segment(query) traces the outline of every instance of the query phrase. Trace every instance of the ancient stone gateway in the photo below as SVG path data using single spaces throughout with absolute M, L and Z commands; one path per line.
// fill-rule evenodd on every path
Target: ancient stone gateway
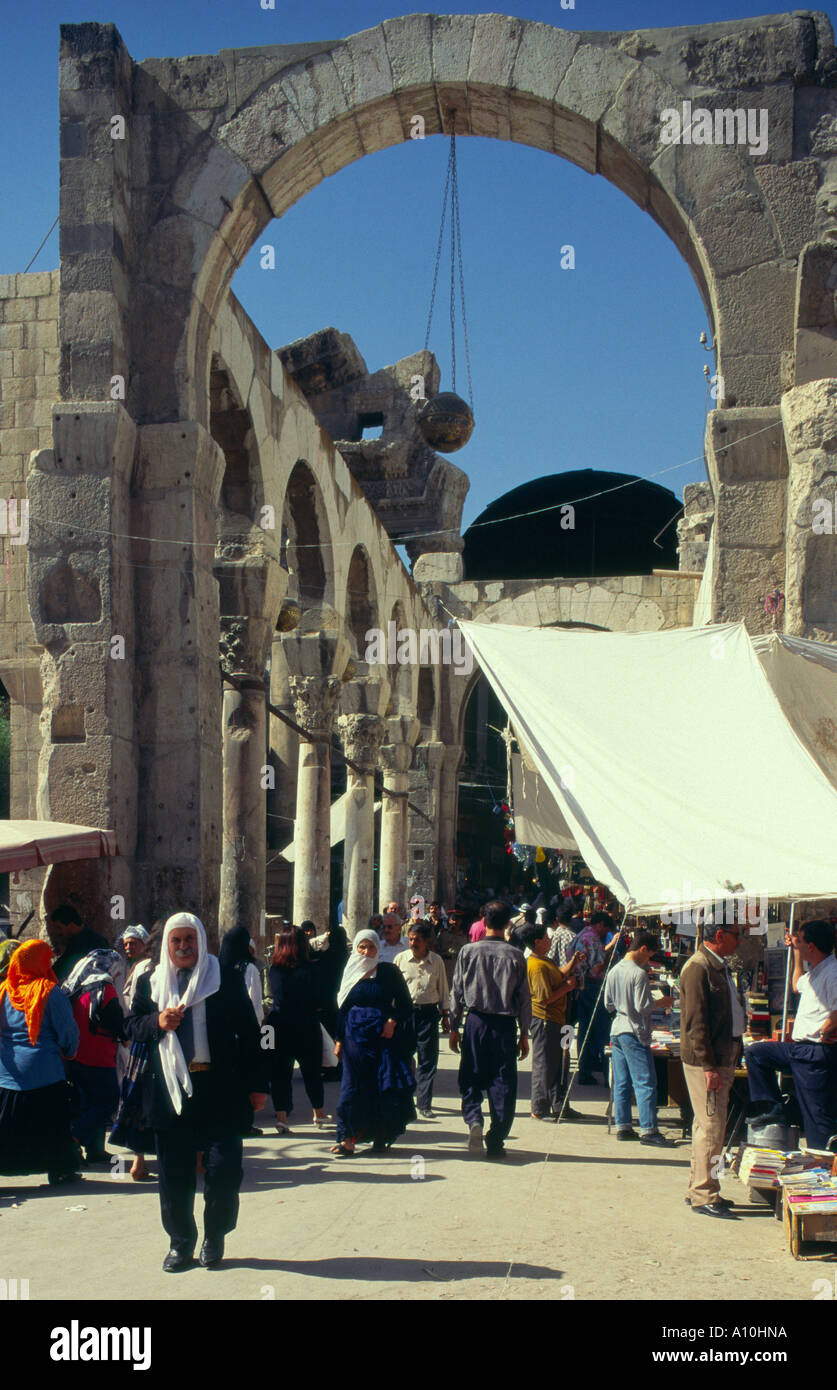
M 743 617 L 757 630 L 768 588 L 786 590 L 788 630 L 833 639 L 837 633 L 832 538 L 811 532 L 812 502 L 829 481 L 837 417 L 837 109 L 833 33 L 824 15 L 798 13 L 683 29 L 586 34 L 496 15 L 400 17 L 345 40 L 134 63 L 112 25 L 64 25 L 61 37 L 61 275 L 2 277 L 4 385 L 0 438 L 8 484 L 25 484 L 30 505 L 29 555 L 14 555 L 16 604 L 6 609 L 0 671 L 18 706 L 13 726 L 37 752 L 38 786 L 13 789 L 13 812 L 34 799 L 42 815 L 116 827 L 123 857 L 113 864 L 57 874 L 53 891 L 75 889 L 101 923 L 108 894 L 122 894 L 133 917 L 152 918 L 176 905 L 254 926 L 264 898 L 266 818 L 294 819 L 303 868 L 296 874 L 294 914 L 321 917 L 328 902 L 329 735 L 337 728 L 351 758 L 345 890 L 353 928 L 369 890 L 374 769 L 399 796 L 383 819 L 387 891 L 453 892 L 453 843 L 464 687 L 449 671 L 366 670 L 358 641 L 363 623 L 428 625 L 446 610 L 518 621 L 675 625 L 693 620 L 696 578 L 671 575 L 645 593 L 643 576 L 581 588 L 556 583 L 500 592 L 462 580 L 458 526 L 467 479 L 411 442 L 398 457 L 413 489 L 392 487 L 386 457 L 325 433 L 363 391 L 399 400 L 399 366 L 370 378 L 350 341 L 337 333 L 272 352 L 228 292 L 233 273 L 264 227 L 331 172 L 416 132 L 474 134 L 536 145 L 610 180 L 666 230 L 694 274 L 712 323 L 722 394 L 706 435 L 712 499 L 687 497 L 682 547 L 707 551 L 697 608 L 700 620 Z M 767 113 L 767 147 L 662 140 L 663 111 L 713 111 Z M 425 527 L 430 515 L 450 536 L 405 573 L 390 539 Z M 271 700 L 315 736 L 306 743 L 266 713 L 264 675 L 269 662 Z M 432 357 L 405 358 L 432 381 Z

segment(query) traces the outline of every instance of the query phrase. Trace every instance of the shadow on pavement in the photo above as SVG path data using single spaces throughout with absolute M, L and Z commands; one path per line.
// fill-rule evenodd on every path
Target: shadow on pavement
M 417 1260 L 374 1257 L 336 1257 L 320 1260 L 275 1260 L 255 1258 L 225 1260 L 224 1267 L 230 1268 L 279 1271 L 318 1278 L 367 1282 L 425 1282 L 428 1278 L 443 1282 L 461 1282 L 472 1279 L 505 1278 L 541 1280 L 555 1280 L 563 1278 L 563 1271 L 527 1264 L 514 1264 L 510 1267 L 508 1261 L 434 1261 L 427 1263 Z

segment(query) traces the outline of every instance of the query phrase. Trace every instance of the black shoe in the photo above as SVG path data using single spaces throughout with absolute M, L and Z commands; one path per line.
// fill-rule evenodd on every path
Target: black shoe
M 504 1147 L 494 1147 L 490 1148 L 486 1147 L 485 1158 L 491 1160 L 503 1160 L 507 1157 L 507 1153 Z
M 629 1141 L 638 1140 L 640 1136 L 633 1128 L 616 1130 L 616 1139 L 622 1141 Z
M 556 1121 L 560 1118 L 562 1120 L 579 1120 L 587 1118 L 583 1113 L 576 1110 L 571 1106 L 567 1104 L 562 1111 L 555 1111 L 554 1114 Z
M 434 1119 L 435 1117 L 434 1111 L 429 1106 L 419 1110 L 418 1113 L 423 1119 Z
M 713 1205 L 717 1205 L 729 1209 L 734 1209 L 735 1203 L 729 1199 L 719 1197 L 714 1200 Z M 691 1200 L 687 1195 L 684 1199 L 685 1205 L 692 1206 Z
M 104 1149 L 96 1150 L 87 1149 L 84 1153 L 84 1160 L 87 1166 L 93 1165 L 108 1164 L 110 1161 L 110 1156 Z
M 199 1260 L 202 1267 L 210 1269 L 216 1268 L 221 1264 L 224 1254 L 224 1242 L 223 1237 L 213 1239 L 206 1237 L 200 1251 Z
M 48 1184 L 51 1186 L 59 1186 L 72 1184 L 83 1181 L 83 1174 L 79 1172 L 69 1172 L 56 1174 L 52 1173 L 48 1174 Z
M 712 1202 L 695 1207 L 693 1204 L 691 1210 L 697 1214 L 702 1214 L 716 1218 L 729 1219 L 738 1219 L 729 1208 L 729 1207 L 718 1202 Z
M 674 1147 L 673 1142 L 664 1136 L 660 1131 L 656 1130 L 648 1134 L 640 1135 L 640 1143 L 646 1145 L 661 1147 Z
M 192 1266 L 194 1262 L 193 1252 L 188 1253 L 172 1248 L 166 1256 L 163 1262 L 162 1268 L 164 1272 L 180 1272 Z

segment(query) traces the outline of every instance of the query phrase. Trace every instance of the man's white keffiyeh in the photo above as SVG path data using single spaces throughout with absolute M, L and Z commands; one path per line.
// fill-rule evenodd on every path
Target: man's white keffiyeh
M 182 912 L 171 916 L 165 924 L 162 941 L 160 961 L 151 976 L 151 996 L 160 1011 L 182 1005 L 188 1009 L 217 992 L 221 981 L 219 960 L 208 953 L 205 928 L 200 920 L 193 914 Z M 190 1074 L 175 1030 L 165 1032 L 159 1043 L 159 1055 L 166 1087 L 176 1113 L 181 1114 L 183 1093 L 189 1098 L 193 1092 Z M 177 968 L 170 958 L 168 940 L 173 929 L 193 928 L 197 934 L 198 960 L 192 970 L 184 992 L 181 997 L 177 980 Z

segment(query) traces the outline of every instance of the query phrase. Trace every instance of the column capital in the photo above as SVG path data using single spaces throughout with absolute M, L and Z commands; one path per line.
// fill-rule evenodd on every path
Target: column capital
M 373 714 L 340 714 L 337 719 L 337 727 L 347 758 L 356 763 L 368 774 L 374 772 L 385 731 L 383 719 Z
M 292 675 L 290 679 L 290 691 L 294 704 L 295 721 L 313 734 L 331 735 L 335 712 L 342 687 L 339 677 L 333 675 L 301 676 Z

